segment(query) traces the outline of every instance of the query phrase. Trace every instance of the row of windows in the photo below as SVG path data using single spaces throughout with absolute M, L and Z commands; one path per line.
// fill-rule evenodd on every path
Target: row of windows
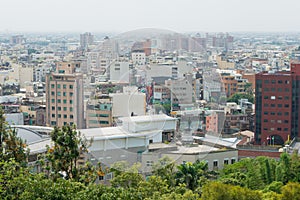
M 264 83 L 267 84 L 271 83 L 272 84 L 276 84 L 276 82 L 279 84 L 283 84 L 283 83 L 288 84 L 291 82 L 288 80 L 284 80 L 286 81 L 281 80 L 275 81 L 277 80 L 270 80 L 272 81 L 268 80 L 264 80 Z
M 65 84 L 62 85 L 63 87 L 63 89 L 67 89 L 67 85 Z M 57 84 L 57 88 L 60 89 L 61 87 L 61 84 Z M 55 88 L 55 84 L 51 84 L 51 88 Z M 69 89 L 73 89 L 73 85 L 69 85 Z
M 61 96 L 61 92 L 59 90 L 57 93 L 57 96 Z M 55 92 L 53 91 L 51 91 L 51 95 L 54 96 L 55 94 Z M 63 92 L 63 96 L 67 96 L 67 92 Z M 70 92 L 69 95 L 70 96 L 72 97 L 73 96 L 73 92 Z
M 65 99 L 63 99 L 63 103 L 66 104 L 67 102 L 67 100 Z M 57 99 L 57 103 L 61 103 L 61 99 Z M 55 103 L 55 99 L 51 99 L 51 102 L 54 103 Z M 73 104 L 73 100 L 69 100 L 69 103 L 72 104 Z
M 273 131 L 277 130 L 278 131 L 282 131 L 287 132 L 290 130 L 288 128 L 284 128 L 278 127 L 277 129 L 273 127 L 269 129 L 268 128 L 264 128 L 264 131 L 269 131 L 267 130 Z
M 286 91 L 284 92 L 289 92 L 289 88 L 264 88 L 265 93 L 266 92 L 270 91 L 273 92 L 277 92 L 275 91 L 280 92 Z
M 276 115 L 276 113 L 274 112 L 270 112 L 270 114 L 267 110 L 266 112 L 265 110 L 264 115 L 270 115 L 268 114 L 272 115 Z M 283 113 L 281 112 L 277 112 L 278 117 L 279 116 L 282 116 Z M 284 112 L 284 116 L 289 116 L 289 112 Z
M 57 118 L 62 118 L 62 116 L 63 115 L 59 114 L 58 113 Z M 65 118 L 67 118 L 69 117 L 65 114 L 64 113 L 63 118 L 67 119 Z M 52 114 L 52 118 L 55 118 L 57 116 L 54 114 Z M 69 118 L 72 119 L 75 117 L 72 115 L 70 115 Z
M 264 104 L 264 107 L 274 107 L 272 108 L 276 107 L 276 104 Z M 277 104 L 277 105 L 278 108 L 282 108 L 284 106 L 281 104 Z M 286 108 L 289 108 L 289 104 L 284 104 L 285 109 Z
M 276 98 L 276 96 L 264 96 L 264 99 L 268 99 L 275 100 Z M 284 96 L 284 100 L 289 100 L 289 96 Z M 282 100 L 283 98 L 283 96 L 278 96 L 277 99 Z
M 277 123 L 289 123 L 289 120 L 273 120 L 273 119 L 269 121 L 268 119 L 264 119 L 264 122 Z
M 103 121 L 93 120 L 89 120 L 89 123 L 92 124 L 104 124 L 108 125 L 110 123 L 107 121 Z
M 89 117 L 109 117 L 109 114 L 99 114 L 91 113 L 90 112 Z
M 51 109 L 53 112 L 55 110 L 55 106 L 52 106 Z M 62 110 L 62 107 L 57 107 L 57 110 L 60 111 Z M 69 111 L 73 112 L 71 111 L 73 111 L 73 107 L 69 107 Z M 67 111 L 67 107 L 63 107 L 63 111 Z
M 69 124 L 71 127 L 74 123 L 73 122 L 67 123 L 69 122 L 63 122 L 63 125 L 65 125 Z M 56 121 L 51 121 L 51 125 L 54 126 L 56 126 L 57 125 Z

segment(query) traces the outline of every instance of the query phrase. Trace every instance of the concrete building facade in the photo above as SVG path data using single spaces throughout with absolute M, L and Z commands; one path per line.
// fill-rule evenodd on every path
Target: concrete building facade
M 80 73 L 76 73 L 76 68 L 79 67 L 79 63 L 68 62 L 59 62 L 57 64 L 56 71 L 51 73 L 47 75 L 46 80 L 46 120 L 48 126 L 58 126 L 60 127 L 67 124 L 76 124 L 77 128 L 84 128 L 84 115 L 83 92 L 83 75 Z

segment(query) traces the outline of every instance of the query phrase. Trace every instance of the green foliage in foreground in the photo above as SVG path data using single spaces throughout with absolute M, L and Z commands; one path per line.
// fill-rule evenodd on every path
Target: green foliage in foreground
M 178 171 L 171 175 L 176 181 L 173 185 L 169 185 L 170 181 L 166 178 L 166 174 L 151 176 L 145 179 L 140 174 L 136 173 L 139 167 L 138 163 L 131 168 L 125 163 L 119 163 L 114 165 L 116 173 L 110 185 L 80 182 L 73 179 L 66 179 L 62 178 L 52 179 L 43 173 L 37 174 L 30 172 L 29 168 L 22 166 L 12 159 L 0 162 L 0 195 L 1 199 L 58 199 L 62 200 L 67 199 L 79 199 L 77 200 L 94 199 L 125 199 L 142 199 L 161 199 L 170 200 L 176 199 L 180 200 L 187 199 L 194 200 L 198 199 L 209 200 L 221 200 L 225 199 L 232 200 L 236 199 L 251 200 L 283 200 L 300 199 L 300 184 L 297 182 L 291 182 L 273 181 L 269 184 L 266 184 L 277 177 L 266 177 L 268 167 L 262 170 L 262 166 L 266 165 L 266 159 L 273 163 L 273 160 L 265 157 L 260 157 L 256 159 L 246 159 L 233 165 L 228 165 L 221 173 L 218 179 L 212 180 L 206 168 L 205 163 L 201 162 L 178 166 Z M 230 183 L 224 183 L 228 174 L 236 174 L 231 176 L 240 181 L 233 181 Z M 254 181 L 247 176 L 252 175 L 256 178 L 260 178 L 256 184 L 264 184 L 261 186 L 254 186 Z M 254 169 L 246 165 L 252 165 L 256 162 Z M 170 162 L 165 170 L 169 171 Z M 191 179 L 190 174 L 197 175 Z M 250 189 L 249 187 L 261 188 L 259 189 Z M 161 173 L 163 168 L 159 168 Z M 283 161 L 279 161 L 280 165 Z M 240 175 L 244 172 L 244 176 Z M 179 179 L 180 174 L 183 174 Z
M 283 153 L 278 161 L 268 157 L 247 158 L 233 164 L 225 166 L 223 170 L 217 172 L 208 170 L 207 163 L 199 161 L 193 163 L 187 162 L 176 166 L 172 160 L 166 157 L 162 158 L 153 165 L 152 175 L 146 178 L 139 173 L 141 165 L 137 163 L 131 166 L 126 162 L 118 162 L 111 166 L 110 172 L 114 172 L 114 178 L 110 181 L 110 185 L 98 184 L 94 181 L 97 175 L 103 176 L 109 169 L 104 170 L 98 165 L 98 169 L 88 163 L 84 166 L 76 166 L 80 154 L 86 151 L 90 142 L 83 138 L 79 138 L 80 134 L 75 131 L 75 127 L 68 127 L 61 129 L 55 129 L 51 136 L 54 143 L 53 147 L 48 147 L 46 155 L 48 163 L 42 160 L 40 166 L 43 172 L 39 173 L 33 173 L 31 168 L 27 166 L 25 149 L 20 148 L 18 154 L 9 154 L 5 151 L 0 151 L 0 199 L 18 199 L 23 200 L 36 199 L 59 200 L 70 199 L 87 200 L 94 199 L 113 200 L 117 199 L 124 200 L 142 200 L 146 199 L 169 200 L 236 200 L 293 200 L 300 199 L 300 159 L 297 153 L 291 155 Z M 16 143 L 6 142 L 5 150 L 14 147 Z M 24 145 L 15 135 L 9 140 L 19 141 L 18 146 Z M 6 129 L 1 128 L 2 138 L 7 139 Z M 64 177 L 59 174 L 63 171 L 67 173 Z

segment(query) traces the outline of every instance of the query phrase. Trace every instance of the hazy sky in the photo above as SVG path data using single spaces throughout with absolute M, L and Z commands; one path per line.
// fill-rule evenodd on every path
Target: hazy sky
M 2 0 L 0 4 L 0 31 L 78 31 L 83 32 L 87 31 L 91 32 L 112 31 L 123 32 L 141 28 L 159 28 L 172 30 L 177 32 L 196 31 L 206 31 L 210 32 L 221 31 L 300 31 L 300 0 L 147 0 L 69 0 Z

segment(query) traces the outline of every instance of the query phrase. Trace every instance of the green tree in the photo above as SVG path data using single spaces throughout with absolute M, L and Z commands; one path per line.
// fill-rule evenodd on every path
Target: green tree
M 287 185 L 283 186 L 282 189 L 282 200 L 299 200 L 300 198 L 300 185 L 299 183 L 295 183 L 289 182 L 291 183 L 287 183 Z
M 228 185 L 218 182 L 210 182 L 203 187 L 203 192 L 201 198 L 204 200 L 225 200 L 223 199 L 238 200 L 242 199 L 245 200 L 261 200 L 262 196 L 260 192 L 246 188 L 243 188 L 239 186 L 234 186 Z
M 252 94 L 244 93 L 236 93 L 234 94 L 227 99 L 227 102 L 234 102 L 238 104 L 240 103 L 238 101 L 241 99 L 248 99 L 249 102 L 254 103 L 254 96 Z
M 199 184 L 200 177 L 205 176 L 203 177 L 208 177 L 208 166 L 206 162 L 197 160 L 195 163 L 187 162 L 177 166 L 178 170 L 176 173 L 175 177 L 177 184 L 182 183 L 183 183 L 187 186 L 186 187 L 194 191 Z
M 159 161 L 153 165 L 152 170 L 153 168 L 153 175 L 158 176 L 162 178 L 162 180 L 166 180 L 169 186 L 175 186 L 175 179 L 174 175 L 175 173 L 175 164 L 173 160 L 168 157 L 162 157 L 164 158 L 159 159 Z
M 26 150 L 26 145 L 24 141 L 19 137 L 18 138 L 16 130 L 11 128 L 7 123 L 5 120 L 4 113 L 2 109 L 0 107 L 0 161 L 8 161 L 11 159 L 13 159 L 23 165 L 27 165 L 28 150 Z
M 276 170 L 276 175 L 279 177 L 275 180 L 280 181 L 282 181 L 285 185 L 291 178 L 291 170 L 290 172 L 291 164 L 291 160 L 290 155 L 286 153 L 282 153 L 280 156 L 280 160 Z
M 51 139 L 53 142 L 53 146 L 47 147 L 46 162 L 50 164 L 49 171 L 50 169 L 50 174 L 53 174 L 53 178 L 55 179 L 62 176 L 66 179 L 73 179 L 78 181 L 80 178 L 79 168 L 81 167 L 76 164 L 81 154 L 87 153 L 89 145 L 92 143 L 92 140 L 88 141 L 79 131 L 77 131 L 75 126 L 66 125 L 61 128 L 55 127 L 51 134 Z
M 139 184 L 143 179 L 143 177 L 139 172 L 141 165 L 140 163 L 136 163 L 131 166 L 130 166 L 128 162 L 124 161 L 122 161 L 120 162 L 114 163 L 111 167 L 111 172 L 115 173 L 114 174 L 114 178 L 111 181 L 111 185 L 114 187 L 121 187 L 126 189 L 131 188 L 137 188 Z

